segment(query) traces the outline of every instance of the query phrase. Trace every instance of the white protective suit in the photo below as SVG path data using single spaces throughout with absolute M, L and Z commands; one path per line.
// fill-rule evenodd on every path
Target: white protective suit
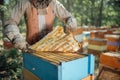
M 55 17 L 57 17 L 65 23 L 66 23 L 66 28 L 64 29 L 70 29 L 72 31 L 77 27 L 77 23 L 76 20 L 65 8 L 58 0 L 52 0 L 48 6 L 48 7 L 44 9 L 37 8 L 32 4 L 32 0 L 31 2 L 28 0 L 19 0 L 18 4 L 16 5 L 11 13 L 10 17 L 8 21 L 6 21 L 4 28 L 4 36 L 8 38 L 14 45 L 14 47 L 21 49 L 26 48 L 26 43 L 25 41 L 20 34 L 19 29 L 18 27 L 17 27 L 20 21 L 22 16 L 25 16 L 25 18 L 27 29 L 27 34 L 26 39 L 27 43 L 29 43 L 31 45 L 38 41 L 39 40 L 43 37 L 53 29 L 53 25 Z

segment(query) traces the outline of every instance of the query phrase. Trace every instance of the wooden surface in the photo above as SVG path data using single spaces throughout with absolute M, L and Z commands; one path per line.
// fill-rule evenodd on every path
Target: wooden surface
M 107 51 L 120 51 L 120 46 L 115 46 L 107 45 Z
M 109 34 L 105 35 L 105 37 L 107 40 L 107 50 L 110 51 L 120 51 L 120 35 L 111 34 L 107 35 Z
M 70 52 L 75 52 L 79 50 L 80 49 L 79 42 L 75 40 L 75 39 L 72 33 L 67 34 L 64 32 L 64 28 L 61 26 L 57 26 L 53 31 L 48 34 L 43 38 L 33 45 L 32 44 L 31 49 L 38 51 L 55 51 Z
M 111 68 L 120 69 L 120 53 L 118 52 L 119 53 L 115 52 L 117 53 L 108 52 L 108 53 L 101 54 L 100 59 L 100 64 L 101 64 L 111 67 Z
M 94 38 L 90 38 L 88 41 L 89 44 L 96 45 L 101 45 L 99 46 L 103 45 L 106 45 L 107 44 L 107 40 L 103 39 Z
M 98 33 L 97 30 L 93 30 L 95 31 L 91 31 L 90 34 L 90 38 L 96 38 Z
M 115 42 L 119 42 L 120 40 L 120 38 L 116 38 L 110 37 L 105 37 L 108 41 Z
M 24 67 L 23 72 L 24 80 L 41 80 L 38 78 L 33 74 L 26 69 Z
M 96 80 L 120 80 L 120 71 L 118 71 L 114 69 L 112 69 L 103 65 L 100 65 L 99 67 L 100 71 L 98 77 L 98 79 Z
M 104 39 L 106 37 L 104 36 L 107 32 L 107 30 L 100 30 L 99 32 L 98 30 L 97 38 Z

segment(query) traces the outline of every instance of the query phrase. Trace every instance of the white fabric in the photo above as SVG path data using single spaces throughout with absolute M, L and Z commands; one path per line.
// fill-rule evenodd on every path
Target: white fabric
M 54 14 L 56 16 L 64 22 L 67 24 L 65 25 L 69 25 L 67 26 L 73 30 L 72 28 L 76 28 L 77 27 L 77 23 L 76 20 L 65 8 L 58 0 L 54 0 L 48 5 L 51 7 Z M 5 24 L 6 25 L 10 25 L 14 23 L 16 27 L 18 25 L 23 15 L 28 13 L 29 12 L 29 8 L 32 8 L 30 6 L 31 4 L 29 0 L 17 0 L 19 1 L 17 5 L 16 5 L 12 11 L 9 19 Z M 43 17 L 44 16 L 40 16 L 40 18 L 39 23 L 42 23 L 40 24 L 39 25 L 39 31 L 41 29 L 42 30 L 46 28 L 45 25 L 45 21 Z M 14 28 L 10 26 L 12 30 L 13 28 L 14 30 Z M 18 34 L 14 32 L 14 31 L 12 32 L 16 34 L 14 35 Z M 27 21 L 27 16 L 26 19 Z
M 65 24 L 72 28 L 76 28 L 77 26 L 77 22 L 75 18 L 69 13 L 71 12 L 68 12 L 62 4 L 57 0 L 53 0 L 49 5 L 51 7 L 54 14 L 56 16 L 64 22 L 67 23 Z M 15 22 L 17 24 L 19 24 L 19 22 L 21 18 L 24 14 L 24 13 L 28 11 L 30 7 L 30 3 L 31 4 L 29 0 L 20 0 L 18 4 L 16 5 L 11 13 L 10 20 L 11 20 L 13 21 L 6 24 L 12 24 L 10 23 Z M 41 11 L 43 10 L 40 10 L 39 13 L 43 13 Z
M 38 18 L 39 16 L 38 20 L 39 18 L 39 32 L 41 32 L 41 31 L 46 29 L 46 26 L 45 15 L 39 15 Z
M 10 39 L 12 42 L 13 39 L 13 37 L 14 39 L 16 35 L 20 35 L 20 32 L 17 26 L 15 25 L 9 25 L 5 27 L 4 31 L 4 35 Z

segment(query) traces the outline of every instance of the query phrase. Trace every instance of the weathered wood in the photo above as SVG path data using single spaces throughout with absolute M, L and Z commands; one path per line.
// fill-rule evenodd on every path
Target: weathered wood
M 101 54 L 100 59 L 100 64 L 102 64 L 110 67 L 116 69 L 120 69 L 120 53 L 118 52 L 119 53 L 115 52 L 106 52 L 108 53 Z
M 120 34 L 108 34 L 110 35 L 105 35 L 105 37 L 107 40 L 107 50 L 110 51 L 120 51 Z
M 38 57 L 42 58 L 49 61 L 54 64 L 58 64 L 57 65 L 61 63 L 59 62 L 66 62 L 76 59 L 84 57 L 84 55 L 80 55 L 76 53 L 71 53 L 57 52 L 36 52 L 34 55 Z
M 28 69 L 23 68 L 23 73 L 24 77 L 23 75 L 24 79 L 25 80 L 41 80 L 39 78 L 34 75 L 34 74 L 27 70 Z
M 98 79 L 96 80 L 120 80 L 120 71 L 118 71 L 114 69 L 112 69 L 106 66 L 100 64 L 99 68 L 100 70 L 100 74 L 99 72 Z
M 79 50 L 80 48 L 78 41 L 75 40 L 72 33 L 68 34 L 64 33 L 63 27 L 59 26 L 57 27 L 51 32 L 41 40 L 39 41 L 35 44 L 31 46 L 31 49 L 38 51 L 55 51 L 70 52 L 75 52 Z
M 103 39 L 94 38 L 90 38 L 88 41 L 89 44 L 103 46 L 101 45 L 106 45 L 107 44 L 107 40 Z

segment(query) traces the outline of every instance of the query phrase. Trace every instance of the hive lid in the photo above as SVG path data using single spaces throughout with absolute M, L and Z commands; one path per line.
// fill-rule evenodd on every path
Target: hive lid
M 102 54 L 106 55 L 116 57 L 120 58 L 120 52 L 107 52 Z
M 105 37 L 109 37 L 116 38 L 120 38 L 120 35 L 112 34 L 106 34 Z

